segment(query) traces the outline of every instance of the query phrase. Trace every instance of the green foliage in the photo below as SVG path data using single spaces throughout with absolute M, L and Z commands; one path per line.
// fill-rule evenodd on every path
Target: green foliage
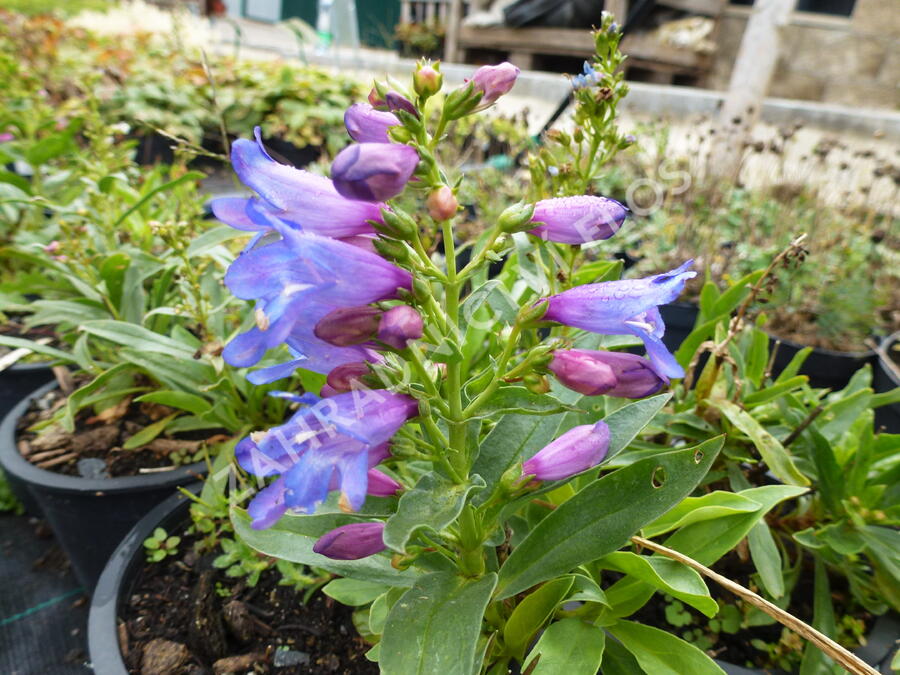
M 12 492 L 8 482 L 4 473 L 0 470 L 0 513 L 5 513 L 9 512 L 15 515 L 20 515 L 24 513 L 24 507 Z
M 181 537 L 177 536 L 169 536 L 167 532 L 162 527 L 157 527 L 154 531 L 151 536 L 144 540 L 143 545 L 145 549 L 146 558 L 148 563 L 155 563 L 163 561 L 166 557 L 178 555 L 178 548 L 181 542 Z

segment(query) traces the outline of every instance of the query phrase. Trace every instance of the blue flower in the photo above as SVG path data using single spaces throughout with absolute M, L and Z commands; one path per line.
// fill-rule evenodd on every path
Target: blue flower
M 543 318 L 599 334 L 612 335 L 630 334 L 642 338 L 651 361 L 657 373 L 669 378 L 683 378 L 684 371 L 662 343 L 665 327 L 658 310 L 659 305 L 674 301 L 681 292 L 687 279 L 695 277 L 697 272 L 687 271 L 694 261 L 688 261 L 680 267 L 667 273 L 641 279 L 612 281 L 578 286 L 567 291 L 545 299 L 549 306 Z
M 224 223 L 241 230 L 262 231 L 273 229 L 273 219 L 278 219 L 296 229 L 325 236 L 340 238 L 375 233 L 369 219 L 381 223 L 380 204 L 347 199 L 339 194 L 329 179 L 279 163 L 269 156 L 261 142 L 259 127 L 255 128 L 256 142 L 240 138 L 233 143 L 231 156 L 234 169 L 243 184 L 257 192 L 259 198 L 221 198 L 212 200 L 211 207 L 215 216 Z
M 255 528 L 260 529 L 272 525 L 287 509 L 311 513 L 325 500 L 330 489 L 338 488 L 341 492 L 340 505 L 345 510 L 358 510 L 362 505 L 368 490 L 369 470 L 384 457 L 384 445 L 408 419 L 418 414 L 418 403 L 410 397 L 385 390 L 357 390 L 324 399 L 312 406 L 302 408 L 286 423 L 261 434 L 254 434 L 238 443 L 235 452 L 239 464 L 250 473 L 260 477 L 280 475 L 279 479 L 258 493 L 248 508 Z M 375 489 L 382 490 L 380 483 Z

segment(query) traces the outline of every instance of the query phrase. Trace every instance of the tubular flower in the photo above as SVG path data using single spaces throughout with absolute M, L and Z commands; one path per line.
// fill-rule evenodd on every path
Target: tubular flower
M 610 238 L 620 229 L 628 213 L 628 209 L 617 201 L 603 197 L 583 195 L 579 196 L 541 200 L 535 204 L 532 222 L 538 225 L 530 233 L 550 241 L 568 244 L 578 244 Z
M 383 541 L 384 522 L 368 522 L 366 523 L 353 523 L 339 527 L 327 533 L 317 540 L 313 547 L 313 551 L 326 557 L 338 560 L 356 560 L 373 555 L 385 550 L 386 546 Z
M 259 128 L 256 128 L 256 142 L 240 139 L 234 142 L 231 155 L 233 166 L 242 183 L 258 193 L 259 198 L 221 198 L 212 200 L 211 207 L 215 216 L 224 223 L 241 230 L 260 231 L 277 229 L 272 219 L 278 219 L 296 229 L 331 237 L 349 237 L 364 234 L 373 234 L 374 230 L 368 220 L 381 221 L 380 205 L 356 201 L 340 195 L 330 180 L 277 162 L 268 155 L 261 142 Z
M 332 165 L 332 180 L 337 191 L 348 199 L 369 202 L 382 202 L 401 194 L 419 162 L 419 157 L 416 150 L 410 146 L 392 143 L 362 143 L 351 145 L 343 149 L 336 157 Z
M 279 479 L 258 493 L 248 508 L 254 528 L 261 529 L 269 526 L 288 509 L 311 513 L 325 499 L 330 489 L 340 489 L 341 495 L 339 503 L 344 510 L 357 510 L 362 506 L 369 487 L 369 470 L 384 457 L 384 445 L 408 419 L 418 414 L 418 403 L 410 397 L 385 390 L 358 390 L 324 399 L 312 406 L 301 408 L 287 423 L 244 439 L 236 446 L 235 455 L 240 465 L 249 472 L 260 477 L 280 475 Z M 378 478 L 377 489 L 383 489 L 383 482 Z
M 494 66 L 483 66 L 477 69 L 470 80 L 474 86 L 474 91 L 483 94 L 475 110 L 482 110 L 492 105 L 503 95 L 509 92 L 514 85 L 520 72 L 519 68 L 507 61 Z
M 255 364 L 267 349 L 274 347 L 293 336 L 299 352 L 308 356 L 302 345 L 313 338 L 312 329 L 316 322 L 337 307 L 356 306 L 397 297 L 398 289 L 411 287 L 411 276 L 408 272 L 361 248 L 333 239 L 281 228 L 282 240 L 246 251 L 233 262 L 225 276 L 225 284 L 234 295 L 242 299 L 256 300 L 256 328 L 236 338 L 226 347 L 225 358 L 232 365 L 240 367 Z M 367 279 L 367 284 L 359 284 L 358 279 Z
M 610 437 L 609 428 L 605 422 L 600 421 L 595 424 L 582 425 L 573 428 L 546 446 L 522 464 L 522 477 L 532 476 L 538 480 L 561 480 L 582 472 L 600 463 L 608 452 Z
M 353 363 L 349 363 L 338 366 L 328 373 L 326 383 L 333 391 L 340 392 L 347 392 L 360 387 L 360 383 L 363 378 L 371 374 L 369 369 L 365 362 L 357 362 Z
M 543 316 L 545 320 L 553 321 L 599 334 L 614 335 L 630 334 L 641 338 L 645 345 L 651 364 L 657 373 L 668 378 L 683 377 L 684 371 L 662 343 L 665 327 L 658 310 L 658 306 L 673 301 L 681 292 L 687 280 L 696 276 L 696 272 L 687 270 L 694 262 L 689 260 L 680 267 L 669 272 L 641 279 L 613 281 L 582 285 L 543 300 L 547 303 L 547 310 Z
M 349 134 L 355 141 L 363 143 L 373 142 L 380 143 L 389 143 L 388 129 L 393 126 L 400 125 L 399 121 L 394 114 L 377 110 L 367 103 L 357 103 L 350 106 L 345 113 L 344 122 Z
M 650 361 L 634 354 L 606 351 L 572 349 L 554 352 L 553 359 L 548 367 L 562 384 L 568 388 L 588 396 L 604 394 L 615 397 L 640 398 L 656 393 L 668 383 L 668 378 L 657 373 Z
M 375 307 L 363 306 L 361 307 L 347 307 L 336 309 L 325 316 L 315 325 L 314 332 L 317 337 L 332 345 L 339 346 L 347 346 L 361 344 L 373 338 L 378 330 L 383 312 Z

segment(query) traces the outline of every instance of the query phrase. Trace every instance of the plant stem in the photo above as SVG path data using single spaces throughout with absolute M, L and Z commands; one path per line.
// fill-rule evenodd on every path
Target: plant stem
M 461 364 L 457 359 L 447 364 L 446 392 L 449 411 L 449 432 L 450 462 L 458 474 L 464 477 L 468 476 L 468 459 L 466 451 L 466 424 L 462 409 L 461 372 Z M 447 337 L 451 340 L 459 340 L 459 304 L 460 284 L 457 277 L 455 243 L 450 219 L 442 222 L 442 228 L 447 270 L 447 282 L 445 288 L 445 309 L 447 317 Z
M 688 556 L 639 536 L 632 536 L 632 542 L 686 565 L 703 575 L 714 580 L 722 586 L 812 643 L 846 670 L 855 675 L 878 675 L 877 671 L 840 645 L 794 616 L 750 590 L 715 572 Z

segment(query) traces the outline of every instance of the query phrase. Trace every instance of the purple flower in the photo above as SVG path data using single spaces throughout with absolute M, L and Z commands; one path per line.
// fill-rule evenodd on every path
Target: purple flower
M 344 116 L 344 122 L 349 134 L 355 141 L 363 143 L 368 142 L 389 143 L 388 129 L 393 126 L 400 125 L 399 121 L 395 115 L 389 112 L 384 112 L 374 109 L 369 103 L 356 103 L 348 108 Z
M 389 91 L 385 97 L 385 102 L 389 110 L 396 112 L 402 110 L 418 118 L 419 114 L 417 110 L 410 100 L 395 91 Z
M 404 488 L 401 483 L 377 469 L 370 469 L 367 474 L 368 478 L 368 483 L 367 494 L 371 496 L 389 497 L 395 495 Z
M 339 153 L 332 164 L 332 179 L 335 187 L 340 194 L 349 199 L 367 202 L 381 202 L 395 197 L 401 193 L 410 179 L 419 161 L 417 150 L 409 146 L 391 143 L 362 143 L 348 146 Z
M 610 433 L 607 423 L 600 421 L 595 424 L 582 425 L 573 428 L 546 446 L 532 457 L 523 463 L 522 476 L 532 476 L 538 480 L 561 480 L 582 472 L 600 463 L 606 455 L 609 447 Z
M 256 142 L 240 139 L 233 143 L 231 157 L 235 171 L 242 182 L 259 194 L 260 198 L 221 198 L 212 200 L 211 208 L 218 219 L 237 229 L 255 231 L 277 229 L 271 220 L 279 219 L 296 229 L 331 237 L 349 237 L 362 234 L 373 234 L 374 230 L 368 220 L 381 221 L 380 205 L 348 199 L 339 194 L 330 180 L 277 162 L 270 157 L 264 148 L 257 127 Z
M 334 310 L 325 316 L 315 325 L 314 334 L 320 339 L 332 345 L 339 346 L 347 346 L 361 344 L 373 338 L 378 330 L 383 312 L 379 308 L 368 306 L 359 307 L 345 307 Z
M 340 505 L 345 510 L 358 510 L 363 504 L 368 488 L 368 471 L 384 457 L 384 445 L 408 419 L 418 414 L 418 403 L 410 397 L 385 390 L 355 390 L 348 393 L 338 394 L 301 409 L 286 423 L 262 433 L 253 434 L 239 442 L 235 450 L 236 459 L 246 471 L 260 477 L 282 475 L 279 479 L 256 495 L 248 508 L 254 528 L 261 529 L 270 525 L 288 509 L 310 513 L 325 499 L 330 489 L 341 489 Z
M 377 334 L 377 340 L 399 350 L 405 349 L 409 340 L 422 338 L 423 332 L 423 320 L 417 311 L 408 305 L 399 305 L 389 309 L 382 315 Z
M 408 272 L 361 248 L 332 239 L 311 234 L 304 234 L 290 228 L 281 228 L 282 240 L 246 251 L 233 262 L 225 276 L 226 286 L 239 298 L 256 301 L 256 328 L 240 336 L 226 347 L 225 358 L 232 365 L 243 367 L 255 364 L 267 349 L 272 348 L 292 337 L 299 353 L 307 354 L 302 344 L 316 338 L 311 331 L 316 322 L 337 307 L 356 306 L 397 297 L 398 289 L 411 287 L 411 277 Z M 366 284 L 360 284 L 359 279 L 366 279 Z
M 628 213 L 628 209 L 617 201 L 603 197 L 583 195 L 578 196 L 540 200 L 535 204 L 532 222 L 540 224 L 529 232 L 549 241 L 570 244 L 578 244 L 609 238 L 619 230 Z
M 668 383 L 668 378 L 657 373 L 650 361 L 634 354 L 606 351 L 573 349 L 554 352 L 553 359 L 548 367 L 562 384 L 570 389 L 589 396 L 604 394 L 615 397 L 640 398 L 656 393 Z
M 326 557 L 337 560 L 356 560 L 373 555 L 385 550 L 386 546 L 383 541 L 384 522 L 368 522 L 366 523 L 353 523 L 336 528 L 319 538 L 313 547 L 313 551 Z
M 14 140 L 14 136 L 12 133 L 6 132 L 2 132 L 4 133 L 0 133 L 0 143 L 3 143 L 8 142 Z
M 643 340 L 653 367 L 657 373 L 669 378 L 683 377 L 684 371 L 662 343 L 665 327 L 658 310 L 659 305 L 671 302 L 680 294 L 687 279 L 695 277 L 697 272 L 687 271 L 694 261 L 688 261 L 680 267 L 669 272 L 641 279 L 623 280 L 581 285 L 545 299 L 549 307 L 542 318 L 592 332 L 607 335 L 635 335 Z
M 474 85 L 474 91 L 483 93 L 476 110 L 480 110 L 491 106 L 503 95 L 509 92 L 513 87 L 520 72 L 519 68 L 508 62 L 505 62 L 495 66 L 483 66 L 477 69 L 470 80 Z

